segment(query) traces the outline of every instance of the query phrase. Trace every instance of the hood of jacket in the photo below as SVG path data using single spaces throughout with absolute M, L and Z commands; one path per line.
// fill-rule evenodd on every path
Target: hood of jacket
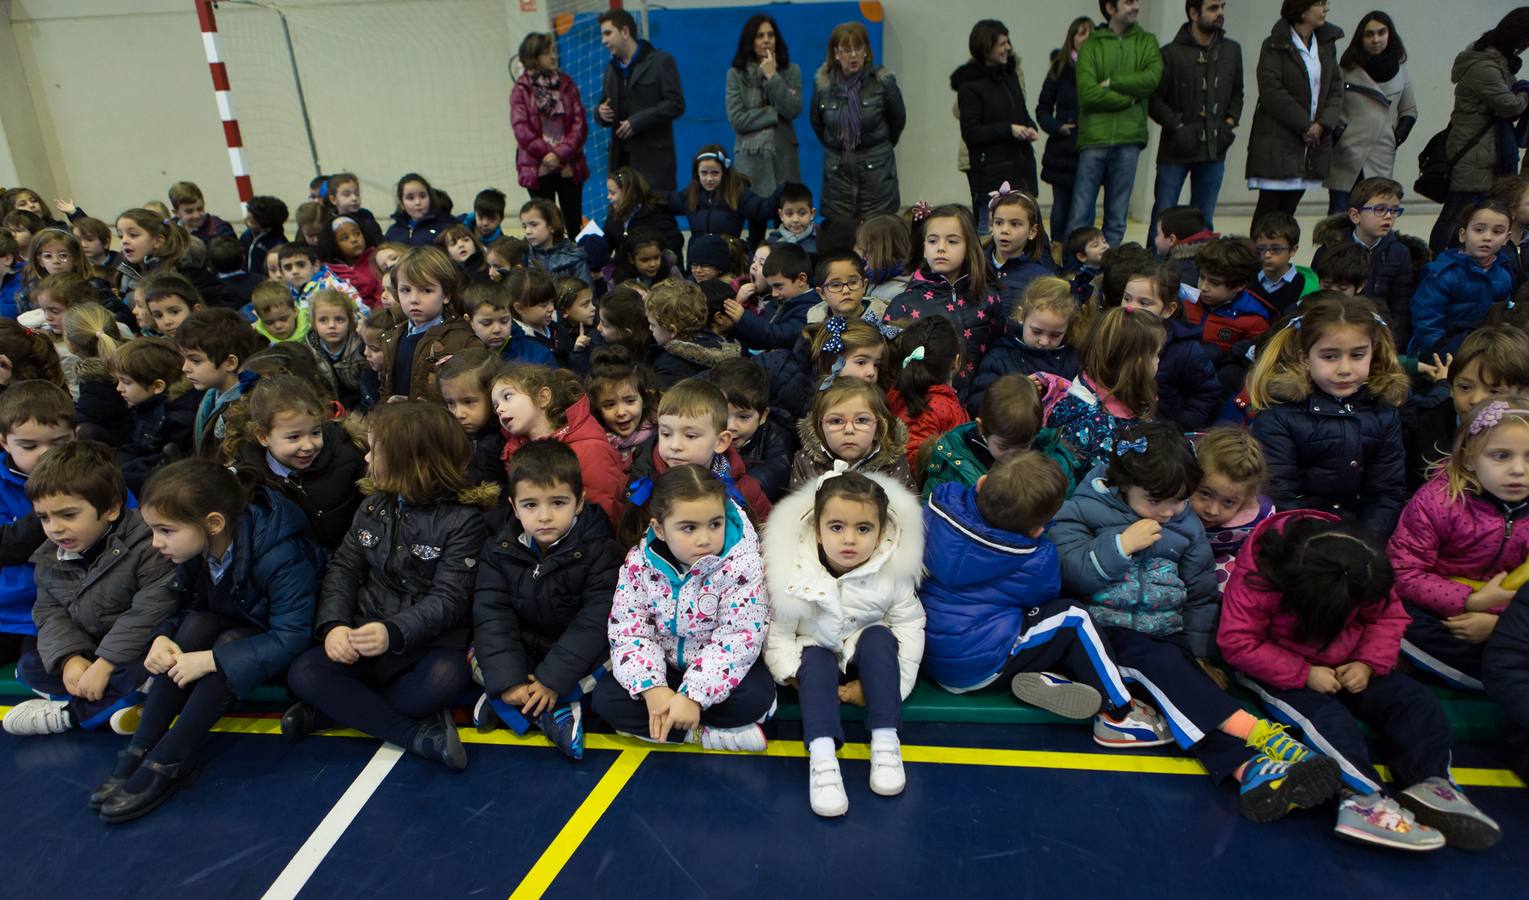
M 695 561 L 685 570 L 679 569 L 653 545 L 660 542 L 654 527 L 650 524 L 641 541 L 641 551 L 646 563 L 665 576 L 675 595 L 690 579 L 704 579 L 720 569 L 730 556 L 741 547 L 747 548 L 757 546 L 758 537 L 748 519 L 735 502 L 728 500 L 724 502 L 725 510 L 724 543 L 721 552 L 703 557 Z
M 697 334 L 693 340 L 672 340 L 665 344 L 663 349 L 684 360 L 710 369 L 725 361 L 738 358 L 741 354 L 741 346 L 712 333 L 703 331 Z
M 1459 83 L 1470 69 L 1477 66 L 1487 66 L 1497 71 L 1505 82 L 1511 83 L 1513 73 L 1507 58 L 1496 47 L 1483 50 L 1468 48 L 1458 53 L 1452 64 L 1450 77 L 1452 83 Z
M 907 425 L 901 419 L 893 418 L 888 440 L 876 447 L 870 456 L 851 467 L 852 472 L 866 468 L 877 470 L 892 468 L 904 454 L 908 438 Z M 813 427 L 810 413 L 798 421 L 797 432 L 801 448 L 817 467 L 832 467 L 835 460 L 823 444 Z
M 1004 65 L 996 66 L 980 63 L 975 60 L 969 60 L 954 70 L 950 76 L 949 82 L 952 90 L 957 92 L 963 84 L 983 80 L 998 82 L 1007 77 L 1016 75 L 1017 67 L 1013 54 Z
M 838 596 L 829 586 L 835 581 L 869 579 L 881 574 L 895 583 L 920 580 L 923 571 L 924 533 L 922 510 L 919 501 L 902 483 L 879 473 L 866 473 L 888 496 L 888 522 L 871 557 L 857 569 L 836 578 L 820 561 L 817 529 L 813 514 L 816 500 L 815 483 L 804 485 L 775 504 L 760 541 L 772 608 L 786 619 L 803 619 L 815 597 L 827 600 Z

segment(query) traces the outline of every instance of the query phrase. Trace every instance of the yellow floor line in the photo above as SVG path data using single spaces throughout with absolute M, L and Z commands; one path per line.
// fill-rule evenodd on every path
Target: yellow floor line
M 541 855 L 511 896 L 510 900 L 541 897 L 630 779 L 650 751 L 644 748 L 624 749 Z

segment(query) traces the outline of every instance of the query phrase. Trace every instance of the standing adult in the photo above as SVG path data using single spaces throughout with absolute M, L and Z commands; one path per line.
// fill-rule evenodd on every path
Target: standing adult
M 1064 242 L 1071 215 L 1071 203 L 1078 158 L 1077 143 L 1078 107 L 1076 83 L 1076 66 L 1079 50 L 1092 31 L 1093 23 L 1088 16 L 1079 16 L 1070 24 L 1061 47 L 1052 52 L 1049 67 L 1041 89 L 1035 118 L 1048 136 L 1041 163 L 1040 179 L 1053 187 L 1049 227 L 1052 240 Z
M 517 143 L 516 162 L 518 181 L 532 196 L 557 202 L 570 235 L 578 231 L 582 222 L 582 185 L 590 176 L 583 148 L 588 134 L 584 107 L 576 83 L 560 70 L 556 40 L 550 33 L 531 33 L 522 41 L 517 55 L 524 70 L 514 83 L 510 98 L 510 120 Z
M 901 204 L 894 149 L 906 124 L 906 109 L 893 73 L 875 64 L 867 31 L 861 23 L 851 22 L 835 26 L 830 36 L 825 63 L 816 71 L 810 116 L 812 128 L 824 148 L 824 172 L 819 206 L 825 218 L 856 223 L 878 212 L 895 212 Z
M 1344 35 L 1341 29 L 1326 22 L 1329 0 L 1282 0 L 1281 16 L 1262 45 L 1256 71 L 1259 95 L 1252 123 L 1246 169 L 1249 189 L 1259 191 L 1253 219 L 1255 223 L 1267 212 L 1282 211 L 1293 215 L 1305 191 L 1319 189 L 1330 168 L 1334 131 L 1342 121 L 1343 79 L 1337 64 L 1336 42 Z
M 1147 141 L 1147 100 L 1157 88 L 1162 75 L 1162 59 L 1155 36 L 1139 27 L 1140 0 L 1099 0 L 1100 11 L 1107 21 L 1104 27 L 1095 28 L 1080 49 L 1076 75 L 1080 114 L 1078 138 L 1079 157 L 1068 230 L 1093 224 L 1097 194 L 1104 188 L 1104 236 L 1111 245 L 1118 245 L 1124 237 L 1126 219 L 1139 153 Z
M 774 19 L 767 14 L 755 14 L 744 24 L 726 82 L 725 104 L 729 123 L 735 132 L 733 169 L 748 179 L 755 193 L 768 198 L 781 183 L 801 181 L 797 139 L 792 122 L 800 113 L 803 103 L 800 67 L 790 62 L 788 47 Z
M 1008 29 L 999 20 L 985 19 L 976 23 L 970 32 L 968 44 L 970 59 L 951 74 L 950 83 L 957 96 L 961 135 L 969 154 L 968 180 L 973 200 L 973 217 L 981 230 L 988 214 L 988 195 L 1006 181 L 1015 189 L 1034 196 L 1039 192 L 1033 144 L 1040 135 L 1028 110 Z
M 1344 129 L 1335 147 L 1332 163 L 1325 183 L 1329 191 L 1329 214 L 1348 211 L 1351 189 L 1360 180 L 1370 177 L 1393 178 L 1397 148 L 1403 143 L 1418 118 L 1412 85 L 1405 68 L 1406 52 L 1389 14 L 1375 10 L 1362 17 L 1339 63 L 1344 79 L 1343 110 Z
M 1225 35 L 1226 0 L 1185 0 L 1186 21 L 1172 41 L 1162 46 L 1163 77 L 1148 106 L 1149 116 L 1162 127 L 1158 149 L 1152 223 L 1167 209 L 1178 205 L 1185 180 L 1191 181 L 1190 204 L 1202 211 L 1207 229 L 1213 229 L 1213 218 L 1224 173 L 1226 154 L 1234 139 L 1243 106 L 1244 84 L 1240 44 Z
M 1452 163 L 1448 195 L 1430 236 L 1430 247 L 1436 254 L 1449 246 L 1456 233 L 1458 217 L 1464 209 L 1481 198 L 1497 175 L 1511 174 L 1514 161 L 1500 151 L 1497 133 L 1499 122 L 1508 122 L 1519 116 L 1529 104 L 1529 95 L 1514 90 L 1516 76 L 1522 64 L 1521 55 L 1529 45 L 1529 7 L 1518 7 L 1456 56 L 1450 73 L 1454 87 L 1454 104 L 1445 155 Z
M 601 101 L 595 113 L 599 124 L 613 129 L 609 149 L 608 172 L 614 172 L 626 165 L 639 171 L 655 190 L 673 190 L 676 185 L 676 155 L 672 123 L 686 111 L 678 67 L 671 55 L 636 37 L 637 23 L 626 9 L 609 9 L 598 16 L 602 45 L 613 55 L 603 72 Z

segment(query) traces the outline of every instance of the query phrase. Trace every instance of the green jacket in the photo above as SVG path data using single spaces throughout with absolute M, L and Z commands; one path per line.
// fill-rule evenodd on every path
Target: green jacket
M 1124 35 L 1117 35 L 1106 26 L 1097 27 L 1079 50 L 1076 73 L 1079 116 L 1078 147 L 1136 144 L 1145 146 L 1148 136 L 1148 100 L 1157 88 L 1162 77 L 1163 65 L 1157 38 L 1137 25 L 1133 25 Z M 1109 87 L 1099 87 L 1107 79 Z
M 925 466 L 922 499 L 925 503 L 940 484 L 954 482 L 969 486 L 975 486 L 979 478 L 987 473 L 986 454 L 980 457 L 969 441 L 977 435 L 977 422 L 968 422 L 942 434 L 937 440 Z M 1043 429 L 1036 438 L 1032 448 L 1056 461 L 1068 479 L 1068 497 L 1077 485 L 1071 475 L 1082 466 L 1077 457 L 1057 438 L 1055 429 Z

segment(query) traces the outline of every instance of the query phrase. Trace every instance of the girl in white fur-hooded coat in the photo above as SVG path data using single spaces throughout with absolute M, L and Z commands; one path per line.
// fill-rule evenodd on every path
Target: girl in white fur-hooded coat
M 905 784 L 898 734 L 902 702 L 913 689 L 923 653 L 925 614 L 916 590 L 923 576 L 923 516 L 917 497 L 895 479 L 880 474 L 848 472 L 839 467 L 790 494 L 774 508 L 762 542 L 773 621 L 764 649 L 765 662 L 776 681 L 797 686 L 810 764 L 809 798 L 814 812 L 823 816 L 842 816 L 849 806 L 835 751 L 845 738 L 839 712 L 841 700 L 866 707 L 871 741 L 870 789 L 884 797 L 901 793 Z

